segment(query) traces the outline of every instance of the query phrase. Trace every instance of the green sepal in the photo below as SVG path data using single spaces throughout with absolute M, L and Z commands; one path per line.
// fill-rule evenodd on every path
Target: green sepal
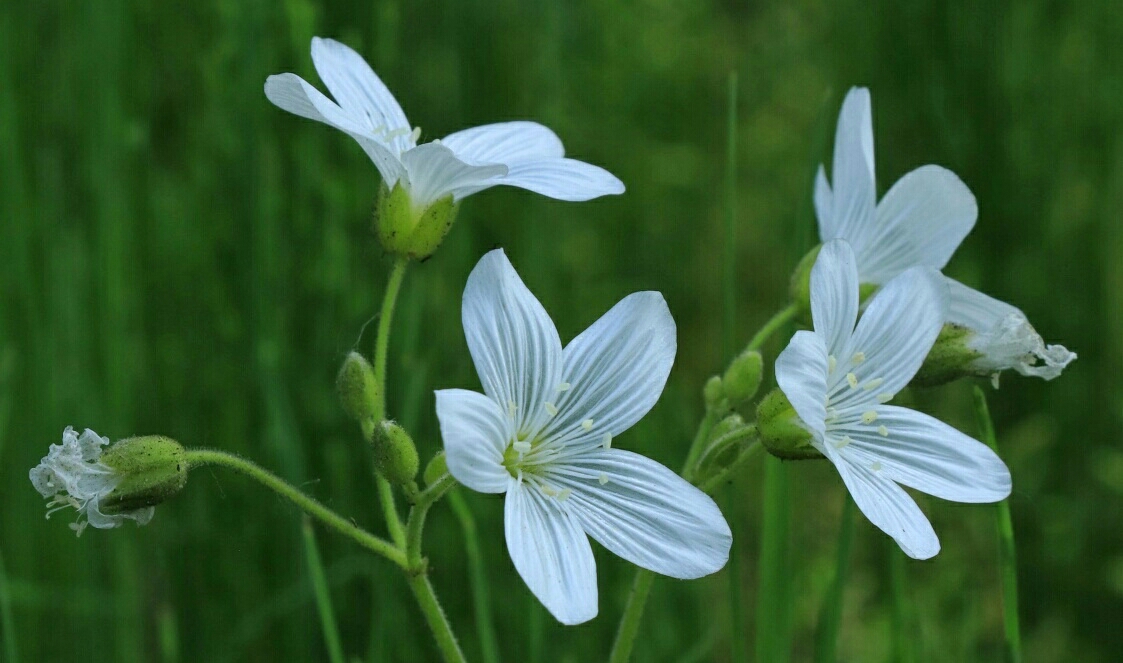
M 373 418 L 377 402 L 381 394 L 381 389 L 372 366 L 361 353 L 351 351 L 343 363 L 337 376 L 336 385 L 340 400 L 344 410 L 351 418 L 365 424 Z
M 398 181 L 391 190 L 384 183 L 380 190 L 374 222 L 375 233 L 384 249 L 390 253 L 408 257 L 415 260 L 422 260 L 430 256 L 440 245 L 454 223 L 459 207 L 450 194 L 423 206 L 415 205 L 407 188 Z
M 989 377 L 993 371 L 981 371 L 972 368 L 973 363 L 983 357 L 982 353 L 968 347 L 967 342 L 974 333 L 970 328 L 950 323 L 946 323 L 941 330 L 933 346 L 926 357 L 921 367 L 910 382 L 910 385 L 925 387 L 937 386 L 964 377 Z
M 413 441 L 407 431 L 393 421 L 383 421 L 376 425 L 372 442 L 374 455 L 375 468 L 387 480 L 395 484 L 406 484 L 414 480 L 419 470 L 419 456 Z
M 813 435 L 804 426 L 802 421 L 783 392 L 777 388 L 768 394 L 760 403 L 757 410 L 757 423 L 762 445 L 774 456 L 789 460 L 799 460 L 823 458 L 822 454 L 812 445 Z
M 731 405 L 735 406 L 750 400 L 756 395 L 762 380 L 763 359 L 761 353 L 755 350 L 749 350 L 739 355 L 732 361 L 722 377 L 723 390 Z
M 184 448 L 176 441 L 165 436 L 153 435 L 127 438 L 114 443 L 101 457 L 101 462 L 114 470 L 122 478 L 113 490 L 100 500 L 99 506 L 102 512 L 108 515 L 129 512 L 159 504 L 177 493 L 185 486 L 189 469 Z

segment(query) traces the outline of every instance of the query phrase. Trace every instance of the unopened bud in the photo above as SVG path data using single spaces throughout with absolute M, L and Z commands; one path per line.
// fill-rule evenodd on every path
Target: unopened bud
M 704 402 L 708 411 L 719 409 L 721 402 L 725 395 L 721 377 L 715 375 L 708 379 L 704 386 L 703 391 Z
M 375 466 L 379 473 L 393 484 L 406 484 L 415 479 L 419 469 L 419 457 L 412 439 L 406 430 L 392 421 L 383 421 L 376 425 L 372 442 L 373 446 Z
M 735 358 L 730 364 L 722 378 L 722 384 L 725 395 L 733 406 L 746 402 L 755 396 L 761 383 L 763 362 L 761 354 L 757 351 L 751 350 L 743 353 Z
M 450 194 L 430 203 L 419 205 L 412 200 L 408 189 L 399 182 L 390 190 L 384 184 L 380 191 L 374 225 L 376 234 L 381 244 L 388 252 L 418 260 L 425 259 L 437 249 L 453 225 L 459 207 Z
M 108 515 L 125 513 L 157 505 L 179 492 L 186 484 L 188 472 L 184 448 L 174 440 L 165 436 L 151 435 L 123 439 L 109 447 L 100 457 L 102 463 L 113 470 L 119 476 L 119 481 L 111 491 L 100 499 L 99 505 L 102 512 Z
M 811 443 L 814 437 L 805 427 L 786 396 L 780 389 L 774 389 L 761 401 L 757 411 L 757 424 L 762 443 L 771 454 L 782 459 L 796 460 L 822 458 L 820 453 Z
M 447 459 L 444 451 L 440 449 L 427 465 L 423 473 L 423 479 L 426 486 L 431 486 L 442 477 L 448 474 Z
M 381 390 L 372 367 L 362 354 L 352 351 L 347 356 L 337 376 L 336 385 L 344 411 L 353 419 L 365 424 L 374 417 L 375 405 Z

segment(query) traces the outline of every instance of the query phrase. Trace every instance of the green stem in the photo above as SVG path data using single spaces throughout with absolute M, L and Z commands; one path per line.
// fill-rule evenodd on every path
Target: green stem
M 2 627 L 5 655 L 5 661 L 12 663 L 18 663 L 19 658 L 17 649 L 9 581 L 4 563 L 2 554 L 0 554 L 0 623 Z
M 477 633 L 479 639 L 483 661 L 487 663 L 498 663 L 499 659 L 497 639 L 491 613 L 489 590 L 485 567 L 479 545 L 475 521 L 468 506 L 459 491 L 452 491 L 448 496 L 448 502 L 460 524 L 464 536 L 465 548 L 468 564 L 468 571 L 472 594 Z
M 423 571 L 423 565 L 421 553 L 422 538 L 425 521 L 428 511 L 432 505 L 449 490 L 456 485 L 455 479 L 449 474 L 444 474 L 430 486 L 415 496 L 415 505 L 411 508 L 406 527 L 406 555 L 411 571 Z
M 313 498 L 306 495 L 280 478 L 250 461 L 233 454 L 213 449 L 192 449 L 187 451 L 186 458 L 192 469 L 204 465 L 219 465 L 238 472 L 260 483 L 293 503 L 304 512 L 352 540 L 361 546 L 393 562 L 403 569 L 408 569 L 407 559 L 403 551 L 391 543 L 369 533 L 328 508 Z
M 645 607 L 655 576 L 655 572 L 640 568 L 636 573 L 631 591 L 628 598 L 625 610 L 622 616 L 614 644 L 610 654 L 609 663 L 625 663 L 629 660 Z
M 815 663 L 832 663 L 836 662 L 837 643 L 850 555 L 855 529 L 855 502 L 847 495 L 843 504 L 838 542 L 835 576 L 825 598 L 819 614 L 819 624 L 816 640 Z
M 1022 659 L 1022 651 L 1018 610 L 1018 599 L 1016 551 L 1010 506 L 1007 499 L 997 504 L 997 534 L 1001 572 L 1001 580 L 1003 599 L 1004 627 L 1009 663 L 1020 663 Z M 993 423 L 989 413 L 985 392 L 976 385 L 974 392 L 975 407 L 983 442 L 998 452 L 997 441 Z
M 716 411 L 708 409 L 699 425 L 683 466 L 682 474 L 685 476 L 692 472 L 705 448 L 710 433 L 714 425 L 720 421 L 721 415 Z
M 756 624 L 756 660 L 781 663 L 790 660 L 790 594 L 791 580 L 788 550 L 790 511 L 790 495 L 787 469 L 778 458 L 770 457 L 765 460 L 763 488 L 764 498 L 761 532 L 761 550 L 758 566 L 759 587 L 757 601 Z
M 303 518 L 302 531 L 309 574 L 312 584 L 320 618 L 325 643 L 331 663 L 344 663 L 345 659 L 343 653 L 339 631 L 331 601 L 330 592 L 310 519 L 307 515 Z
M 796 304 L 792 303 L 779 311 L 762 326 L 749 342 L 745 349 L 746 351 L 753 350 L 759 350 L 762 345 L 778 330 L 795 317 L 799 310 Z
M 700 485 L 699 488 L 704 492 L 710 494 L 744 466 L 750 460 L 758 455 L 765 448 L 759 442 L 755 442 L 741 453 L 736 460 L 723 470 Z
M 438 602 L 426 572 L 422 571 L 418 573 L 407 573 L 407 580 L 428 623 L 446 663 L 465 663 L 466 659 L 461 651 L 445 615 Z
M 705 451 L 700 454 L 696 467 L 684 470 L 682 476 L 688 481 L 698 486 L 697 470 L 705 467 L 712 462 L 711 456 L 716 456 L 728 451 L 729 445 L 756 437 L 758 429 L 754 423 L 732 431 L 717 438 L 705 447 Z M 722 473 L 726 475 L 729 468 L 723 468 Z M 742 462 L 739 456 L 733 464 Z
M 387 361 L 391 324 L 396 303 L 408 264 L 408 258 L 398 257 L 390 272 L 380 313 L 374 352 L 374 368 L 376 383 L 379 387 L 375 402 L 373 415 L 376 422 L 386 419 L 386 391 Z M 377 490 L 381 506 L 391 540 L 400 548 L 406 547 L 406 538 L 400 515 L 397 510 L 391 484 L 376 471 Z

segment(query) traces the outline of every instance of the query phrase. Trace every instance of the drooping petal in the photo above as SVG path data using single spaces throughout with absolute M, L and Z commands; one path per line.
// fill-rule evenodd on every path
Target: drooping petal
M 939 541 L 929 521 L 911 497 L 899 486 L 882 472 L 868 466 L 835 461 L 836 467 L 856 504 L 872 523 L 895 540 L 905 553 L 915 559 L 928 559 L 936 555 L 940 549 Z M 829 451 L 832 445 L 826 445 Z M 833 456 L 828 450 L 828 457 Z
M 408 174 L 410 196 L 414 205 L 423 206 L 451 193 L 457 201 L 463 198 L 457 190 L 477 186 L 482 182 L 488 182 L 507 173 L 508 168 L 503 164 L 472 165 L 459 160 L 452 151 L 437 140 L 406 151 L 401 157 Z
M 596 616 L 598 608 L 595 562 L 587 536 L 577 521 L 562 508 L 556 498 L 546 497 L 538 488 L 512 479 L 505 501 L 505 535 L 510 556 L 518 572 L 534 595 L 559 622 L 569 625 L 582 623 Z
M 382 143 L 374 139 L 369 124 L 341 108 L 300 77 L 290 73 L 268 76 L 265 85 L 265 94 L 270 101 L 282 109 L 303 117 L 325 123 L 349 134 L 357 141 L 373 162 L 388 186 L 392 187 L 404 173 L 404 168 L 396 156 Z
M 603 168 L 569 158 L 562 158 L 511 163 L 506 176 L 482 184 L 461 187 L 455 191 L 458 199 L 492 186 L 505 185 L 526 189 L 551 198 L 566 201 L 584 201 L 606 195 L 623 193 L 625 189 L 621 181 Z
M 462 303 L 463 326 L 471 355 L 485 392 L 513 418 L 515 431 L 537 430 L 549 415 L 543 405 L 553 398 L 561 378 L 562 349 L 557 330 L 543 307 L 524 284 L 500 248 L 485 255 L 469 275 Z
M 436 390 L 436 408 L 449 471 L 459 482 L 476 491 L 487 493 L 500 493 L 506 490 L 510 475 L 503 465 L 503 456 L 507 445 L 513 438 L 513 421 L 495 401 L 485 395 L 462 389 Z
M 848 431 L 853 441 L 842 452 L 866 466 L 878 461 L 885 476 L 899 483 L 946 500 L 968 503 L 989 503 L 1005 499 L 1011 491 L 1011 476 L 1005 464 L 989 447 L 952 427 L 928 415 L 907 408 L 886 405 L 879 407 L 877 424 L 885 426 L 884 436 L 867 426 L 863 431 Z
M 943 325 L 947 308 L 947 289 L 940 274 L 931 268 L 915 267 L 894 278 L 875 294 L 860 319 L 845 356 L 850 357 L 861 352 L 865 360 L 851 368 L 862 384 L 870 384 L 870 380 L 881 380 L 876 390 L 855 389 L 845 396 L 846 401 L 861 397 L 875 398 L 877 393 L 895 394 L 911 380 L 925 359 Z
M 564 149 L 561 141 L 552 130 L 538 123 L 526 121 L 514 121 L 484 125 L 456 132 L 441 139 L 441 143 L 448 147 L 463 161 L 474 164 L 504 164 L 509 165 L 520 162 L 564 157 Z
M 684 579 L 698 578 L 720 570 L 728 559 L 732 539 L 730 530 L 720 510 L 710 497 L 664 466 L 643 456 L 623 450 L 610 449 L 592 451 L 551 471 L 547 479 L 573 491 L 563 504 L 589 535 L 610 551 L 642 567 L 664 575 Z
M 630 428 L 654 406 L 662 392 L 673 364 L 677 348 L 675 323 L 661 294 L 657 292 L 639 292 L 627 296 L 568 344 L 563 352 L 562 389 L 553 396 L 558 412 L 540 435 L 566 441 L 570 448 L 599 444 L 605 433 L 615 436 Z
M 967 343 L 981 354 L 977 368 L 997 372 L 1011 368 L 1023 375 L 1040 377 L 1047 380 L 1057 377 L 1069 363 L 1076 359 L 1077 355 L 1061 345 L 1047 345 L 1019 309 L 951 279 L 946 278 L 949 291 L 949 306 L 948 321 L 972 329 L 976 335 Z
M 859 308 L 859 291 L 858 270 L 854 254 L 849 244 L 844 240 L 832 240 L 823 244 L 812 270 L 810 278 L 810 302 L 815 332 L 822 336 L 828 352 L 839 352 L 853 333 Z
M 869 238 L 857 253 L 863 282 L 882 284 L 911 266 L 925 266 L 941 270 L 975 224 L 978 210 L 975 198 L 967 186 L 951 171 L 936 165 L 927 165 L 914 170 L 899 179 L 878 204 L 874 218 L 870 222 Z
M 820 219 L 821 240 L 825 241 L 836 238 L 845 238 L 853 244 L 856 252 L 861 254 L 868 241 L 865 232 L 873 218 L 876 200 L 871 108 L 869 92 L 864 88 L 852 88 L 847 95 L 841 108 L 836 131 L 831 184 L 833 190 L 831 214 L 828 219 Z
M 789 344 L 776 359 L 776 379 L 779 387 L 787 397 L 798 415 L 819 440 L 823 438 L 825 427 L 828 366 L 828 352 L 821 336 L 813 332 L 804 330 L 796 332 Z
M 341 107 L 347 110 L 351 116 L 366 119 L 368 127 L 398 155 L 413 146 L 410 136 L 411 128 L 405 115 L 397 101 L 363 58 L 348 46 L 334 40 L 314 37 L 312 41 L 311 54 L 317 72 Z

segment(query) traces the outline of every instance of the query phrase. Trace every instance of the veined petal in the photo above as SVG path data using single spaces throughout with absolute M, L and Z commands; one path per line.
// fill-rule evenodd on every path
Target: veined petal
M 503 164 L 474 165 L 466 163 L 457 158 L 451 150 L 437 140 L 411 149 L 403 153 L 401 159 L 408 173 L 409 186 L 412 202 L 421 207 L 452 193 L 456 202 L 464 197 L 459 190 L 475 186 L 506 174 L 509 169 Z
M 776 361 L 776 378 L 778 385 L 808 428 L 821 442 L 825 429 L 828 364 L 828 352 L 820 334 L 803 330 L 795 333 L 788 346 L 781 352 Z
M 643 456 L 623 450 L 595 450 L 551 471 L 547 479 L 573 491 L 563 504 L 589 535 L 610 551 L 642 567 L 667 576 L 684 579 L 698 578 L 719 571 L 727 562 L 732 539 L 731 532 L 720 510 L 711 498 L 664 466 Z
M 575 519 L 563 509 L 556 498 L 546 497 L 539 489 L 512 479 L 505 501 L 505 535 L 510 556 L 518 572 L 534 595 L 559 622 L 569 625 L 582 623 L 596 616 L 598 608 L 595 562 L 587 536 Z
M 469 275 L 462 302 L 462 319 L 468 346 L 485 392 L 513 419 L 515 431 L 538 430 L 549 415 L 543 406 L 553 399 L 561 379 L 562 349 L 557 330 L 543 307 L 521 280 L 500 248 L 485 255 Z
M 883 436 L 867 428 L 867 432 L 850 431 L 852 442 L 842 452 L 851 458 L 866 465 L 878 462 L 885 476 L 899 483 L 946 500 L 968 503 L 989 503 L 1005 499 L 1011 492 L 1011 476 L 1005 464 L 989 447 L 952 427 L 928 415 L 907 408 L 886 405 L 879 407 L 877 423 L 884 426 L 889 435 Z
M 878 378 L 882 381 L 876 391 L 852 390 L 854 394 L 867 394 L 871 401 L 881 392 L 895 394 L 907 385 L 920 367 L 939 334 L 946 316 L 947 304 L 947 289 L 940 274 L 931 268 L 915 267 L 894 278 L 874 295 L 860 319 L 845 356 L 849 357 L 858 353 L 864 354 L 864 361 L 853 369 L 862 384 Z
M 861 254 L 868 241 L 867 232 L 873 219 L 876 199 L 871 106 L 869 92 L 864 88 L 852 88 L 847 95 L 841 108 L 836 131 L 831 184 L 833 189 L 831 214 L 827 220 L 820 219 L 821 240 L 825 241 L 836 238 L 845 238 L 853 244 L 856 253 Z
M 267 77 L 264 90 L 267 98 L 278 107 L 300 116 L 328 124 L 349 134 L 357 141 L 373 162 L 388 186 L 392 187 L 405 172 L 402 164 L 386 146 L 374 138 L 368 123 L 341 108 L 311 85 L 295 74 L 286 73 Z
M 339 104 L 353 116 L 367 121 L 367 131 L 372 131 L 398 155 L 414 146 L 410 136 L 411 128 L 405 115 L 397 101 L 363 58 L 348 46 L 334 40 L 314 37 L 312 41 L 311 54 L 317 72 Z
M 586 443 L 598 446 L 605 434 L 615 436 L 629 429 L 654 406 L 662 392 L 673 364 L 677 348 L 675 323 L 661 294 L 657 292 L 637 292 L 624 298 L 565 347 L 561 381 L 555 386 L 558 414 L 547 425 L 540 435 L 564 440 L 571 448 Z
M 459 482 L 476 491 L 487 493 L 500 493 L 506 491 L 510 475 L 503 465 L 503 455 L 508 443 L 513 437 L 513 422 L 496 402 L 483 394 L 461 389 L 436 390 L 436 408 L 449 471 Z
M 913 265 L 942 269 L 976 222 L 978 209 L 975 198 L 967 186 L 951 171 L 936 165 L 927 165 L 914 170 L 898 180 L 878 204 L 870 228 L 870 241 L 864 243 L 857 256 L 864 282 L 882 284 Z
M 860 464 L 835 461 L 835 465 L 857 506 L 874 525 L 893 538 L 907 555 L 915 559 L 928 559 L 936 555 L 940 549 L 939 541 L 929 521 L 914 501 L 903 489 L 881 472 Z
M 623 193 L 625 189 L 621 181 L 603 168 L 569 158 L 561 158 L 511 163 L 507 175 L 482 184 L 460 187 L 455 193 L 459 199 L 489 187 L 499 185 L 513 186 L 529 190 L 554 199 L 566 201 L 584 201 L 606 195 Z
M 441 143 L 448 147 L 463 161 L 474 164 L 511 164 L 519 162 L 564 157 L 564 149 L 561 141 L 552 130 L 538 123 L 527 121 L 513 121 L 485 125 L 456 132 L 441 139 Z
M 815 332 L 822 336 L 828 352 L 840 352 L 854 331 L 859 307 L 859 292 L 858 269 L 854 254 L 849 244 L 844 240 L 832 240 L 823 244 L 812 270 L 810 278 L 810 301 Z

